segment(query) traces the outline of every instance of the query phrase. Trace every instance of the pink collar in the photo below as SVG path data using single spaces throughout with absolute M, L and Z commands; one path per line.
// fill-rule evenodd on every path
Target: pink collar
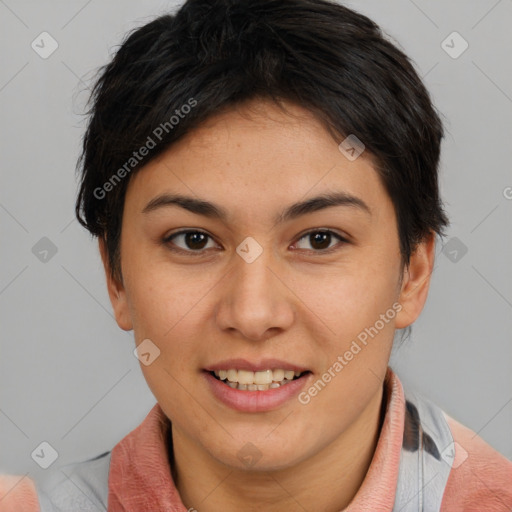
M 155 404 L 143 422 L 116 445 L 112 451 L 109 476 L 108 512 L 136 512 L 162 510 L 169 512 L 188 512 L 182 502 L 173 480 L 168 455 L 167 438 L 170 422 L 158 404 Z M 387 410 L 375 453 L 365 479 L 357 494 L 345 511 L 350 512 L 364 512 L 370 510 L 377 510 L 384 512 L 392 512 L 397 483 L 404 426 L 405 401 L 403 388 L 397 376 L 388 368 L 385 380 L 385 389 L 387 404 Z

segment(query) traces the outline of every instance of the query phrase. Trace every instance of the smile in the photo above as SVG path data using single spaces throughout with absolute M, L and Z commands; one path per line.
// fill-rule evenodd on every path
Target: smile
M 231 388 L 246 391 L 266 391 L 270 389 L 276 389 L 285 385 L 300 377 L 307 372 L 279 369 L 269 369 L 255 372 L 246 370 L 229 369 L 223 370 L 210 371 L 210 374 Z

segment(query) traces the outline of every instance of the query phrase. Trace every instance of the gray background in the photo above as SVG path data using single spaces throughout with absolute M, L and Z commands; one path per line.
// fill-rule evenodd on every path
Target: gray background
M 112 448 L 120 439 L 141 422 L 155 401 L 146 385 L 133 351 L 133 335 L 120 330 L 113 320 L 97 246 L 73 218 L 76 183 L 74 169 L 85 124 L 84 105 L 95 69 L 105 63 L 128 29 L 141 25 L 176 4 L 162 1 L 56 1 L 0 0 L 0 33 L 3 63 L 0 69 L 1 151 L 0 221 L 1 233 L 0 302 L 1 318 L 0 390 L 0 471 L 38 476 L 42 471 L 30 455 L 43 440 L 48 442 L 60 453 L 55 466 L 91 457 Z M 512 309 L 512 199 L 512 148 L 512 58 L 512 0 L 444 1 L 351 1 L 346 4 L 371 17 L 411 56 L 445 119 L 447 135 L 443 143 L 441 186 L 451 224 L 445 249 L 439 245 L 429 300 L 407 343 L 393 357 L 392 364 L 406 385 L 418 389 L 508 457 L 512 459 L 512 348 L 511 339 Z M 60 46 L 48 59 L 42 59 L 30 46 L 43 30 L 49 32 Z M 469 48 L 455 60 L 440 45 L 455 30 L 469 43 Z M 34 247 L 43 236 L 51 240 L 58 252 L 44 256 Z

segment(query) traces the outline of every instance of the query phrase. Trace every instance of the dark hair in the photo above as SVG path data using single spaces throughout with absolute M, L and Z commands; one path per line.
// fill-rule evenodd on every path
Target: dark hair
M 438 167 L 443 126 L 427 91 L 408 57 L 384 37 L 379 27 L 367 17 L 339 4 L 325 0 L 187 0 L 175 14 L 165 14 L 129 33 L 111 61 L 99 69 L 100 74 L 89 99 L 91 115 L 83 141 L 83 150 L 77 165 L 82 167 L 80 188 L 76 204 L 76 216 L 92 235 L 105 238 L 112 275 L 122 280 L 119 243 L 126 188 L 132 175 L 176 141 L 212 115 L 253 98 L 271 99 L 279 105 L 283 100 L 295 103 L 312 112 L 339 142 L 351 134 L 361 140 L 374 160 L 376 168 L 395 208 L 403 264 L 407 264 L 416 245 L 433 231 L 442 236 L 448 222 L 438 193 Z M 138 150 L 144 146 L 148 149 L 144 158 L 138 158 Z

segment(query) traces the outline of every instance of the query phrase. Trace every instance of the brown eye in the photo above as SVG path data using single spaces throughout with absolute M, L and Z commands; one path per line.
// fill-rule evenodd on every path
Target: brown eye
M 311 231 L 302 236 L 298 241 L 305 239 L 310 245 L 312 249 L 306 248 L 304 249 L 308 250 L 312 250 L 316 252 L 325 251 L 332 248 L 337 245 L 331 246 L 331 243 L 336 239 L 340 242 L 346 243 L 348 241 L 342 237 L 334 232 L 329 230 L 317 230 L 315 231 Z
M 206 248 L 207 242 L 212 237 L 201 231 L 190 230 L 186 231 L 182 231 L 169 236 L 164 239 L 165 244 L 177 246 L 179 251 L 180 250 L 187 252 L 201 252 Z M 181 246 L 176 243 L 175 240 L 181 242 Z

